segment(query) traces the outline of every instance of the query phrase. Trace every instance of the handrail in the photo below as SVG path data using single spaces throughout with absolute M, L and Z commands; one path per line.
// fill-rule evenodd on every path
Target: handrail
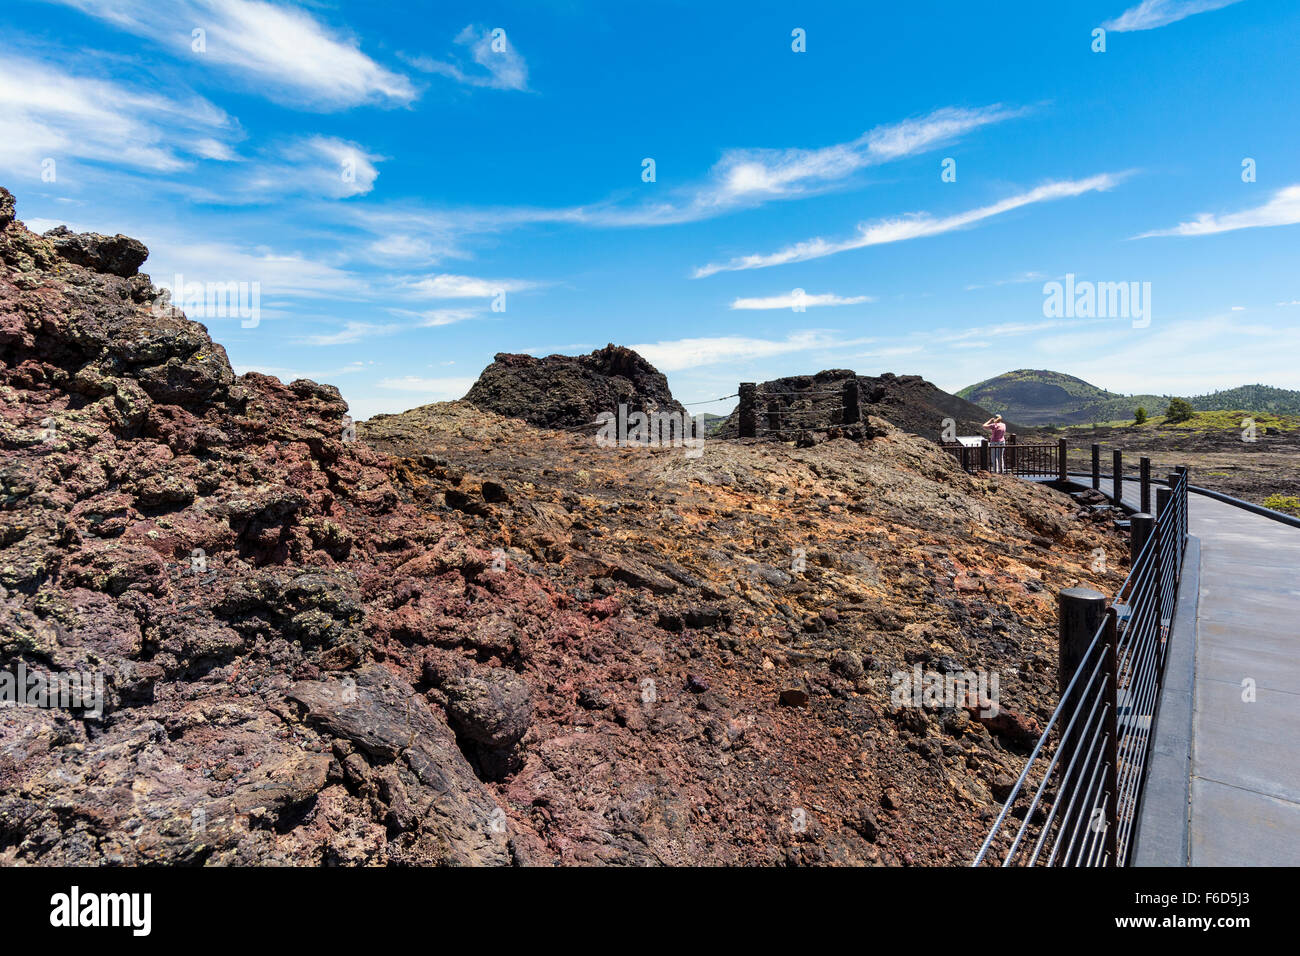
M 1088 624 L 1089 634 L 1067 634 L 1063 616 L 1061 642 L 1077 647 L 1086 644 L 1052 714 L 971 865 L 1124 866 L 1128 860 L 1141 801 L 1187 535 L 1189 480 L 1184 470 L 1159 497 L 1162 508 L 1143 539 L 1136 523 L 1131 569 L 1096 626 Z M 1093 593 L 1085 599 L 1099 606 L 1103 597 Z
M 1300 517 L 1291 515 L 1208 488 L 1189 484 L 1188 489 L 1189 493 L 1196 493 L 1270 519 L 1295 527 L 1300 528 Z M 1091 472 L 1068 471 L 1068 477 L 1091 477 Z M 1154 477 L 1150 479 L 1154 484 L 1168 485 L 1167 479 Z M 1111 481 L 1113 477 L 1110 473 L 1101 473 L 1100 477 Z M 1126 480 L 1139 480 L 1136 478 L 1126 478 Z
M 994 446 L 985 438 L 977 445 L 967 445 L 960 442 L 940 441 L 939 446 L 957 458 L 961 468 L 970 473 L 981 471 L 1012 474 L 1022 477 L 1063 477 L 1065 447 L 1062 441 L 1019 443 L 1015 434 L 1009 434 L 1005 442 Z

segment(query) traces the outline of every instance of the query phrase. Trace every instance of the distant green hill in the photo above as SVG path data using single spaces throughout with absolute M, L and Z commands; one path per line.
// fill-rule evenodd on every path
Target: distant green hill
M 1300 391 L 1291 390 L 1256 384 L 1244 386 L 1194 397 L 1188 400 L 1196 410 L 1212 411 L 1231 409 L 1240 409 L 1255 412 L 1271 412 L 1275 414 L 1300 414 Z
M 1132 420 L 1137 407 L 1141 406 L 1152 416 L 1162 415 L 1172 395 L 1125 395 L 1105 390 L 1076 377 L 1048 370 L 1020 369 L 1003 374 L 957 391 L 958 396 L 1001 414 L 1009 420 L 1025 425 L 1084 424 Z M 1280 414 L 1300 414 L 1300 392 L 1256 384 L 1188 398 L 1194 409 L 1205 411 L 1234 410 Z

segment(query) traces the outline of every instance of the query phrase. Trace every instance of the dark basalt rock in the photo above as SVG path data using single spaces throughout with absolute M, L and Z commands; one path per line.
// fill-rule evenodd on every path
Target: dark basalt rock
M 14 220 L 16 207 L 14 195 L 3 187 L 0 187 L 0 230 L 9 225 Z
M 594 422 L 602 411 L 617 414 L 620 403 L 626 405 L 629 412 L 685 412 L 673 397 L 664 376 L 634 350 L 612 344 L 584 356 L 551 355 L 541 359 L 525 354 L 498 353 L 464 398 L 478 407 L 544 427 L 578 426 Z
M 828 438 L 845 437 L 860 440 L 878 436 L 866 425 L 872 415 L 904 430 L 937 441 L 942 437 L 946 418 L 954 421 L 957 435 L 983 434 L 981 426 L 991 415 L 980 407 L 938 388 L 920 376 L 885 373 L 879 376 L 859 375 L 848 369 L 827 369 L 812 375 L 790 376 L 758 384 L 758 437 L 797 442 L 803 448 L 816 443 L 815 434 Z M 861 423 L 843 423 L 841 390 L 847 381 L 857 378 Z M 739 407 L 717 426 L 718 437 L 735 437 L 738 433 Z M 775 400 L 782 409 L 781 430 L 775 434 L 769 429 L 768 405 Z
M 65 226 L 60 226 L 45 232 L 44 237 L 52 242 L 59 257 L 69 262 L 100 272 L 108 273 L 125 278 L 133 277 L 148 257 L 148 251 L 142 242 L 119 234 L 111 237 L 93 233 L 77 234 L 72 232 Z

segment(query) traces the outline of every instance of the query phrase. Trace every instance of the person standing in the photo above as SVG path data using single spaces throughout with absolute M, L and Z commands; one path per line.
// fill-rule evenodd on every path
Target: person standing
M 1006 427 L 1001 415 L 997 414 L 984 423 L 982 427 L 990 431 L 990 444 L 991 454 L 990 468 L 995 473 L 1005 473 L 1004 459 L 1006 432 Z

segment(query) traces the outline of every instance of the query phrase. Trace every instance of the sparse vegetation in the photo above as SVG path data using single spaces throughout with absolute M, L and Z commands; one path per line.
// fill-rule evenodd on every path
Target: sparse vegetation
M 1300 516 L 1300 496 L 1275 494 L 1266 498 L 1263 503 L 1265 507 L 1285 513 Z
M 1145 424 L 1148 419 L 1148 414 L 1145 408 L 1139 405 L 1135 411 L 1134 418 L 1135 424 L 1140 425 Z

